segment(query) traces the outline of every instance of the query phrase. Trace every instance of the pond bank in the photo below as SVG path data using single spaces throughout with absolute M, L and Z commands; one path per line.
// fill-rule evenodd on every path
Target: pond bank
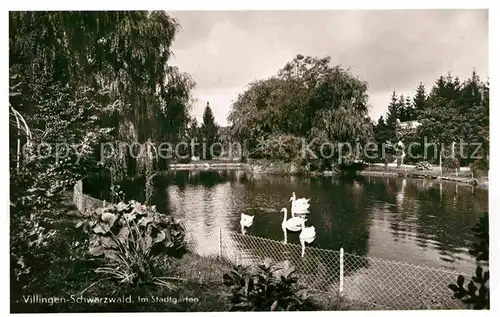
M 384 176 L 393 177 L 412 178 L 429 179 L 461 183 L 473 186 L 476 186 L 484 188 L 488 188 L 488 178 L 479 178 L 479 179 L 467 177 L 459 176 L 444 176 L 428 174 L 423 172 L 406 172 L 384 171 L 369 171 L 365 170 L 358 172 L 358 175 L 365 176 Z
M 331 176 L 341 174 L 337 171 L 309 171 L 302 167 L 292 163 L 263 161 L 261 160 L 255 160 L 247 163 L 223 162 L 198 162 L 183 164 L 171 164 L 168 168 L 172 170 L 242 170 L 253 173 L 275 175 L 277 174 L 286 175 L 300 174 L 313 177 L 322 176 Z M 458 176 L 452 175 L 441 175 L 435 171 L 405 170 L 400 168 L 395 170 L 381 170 L 383 169 L 357 171 L 356 174 L 362 176 L 377 176 L 394 177 L 421 178 L 439 180 L 451 182 L 456 182 L 484 188 L 488 188 L 488 177 L 474 178 L 460 174 Z
M 228 163 L 230 162 L 220 162 L 214 161 L 216 162 L 201 162 L 172 164 L 168 165 L 170 170 L 199 170 L 222 169 L 247 169 L 249 164 L 244 163 L 234 162 Z

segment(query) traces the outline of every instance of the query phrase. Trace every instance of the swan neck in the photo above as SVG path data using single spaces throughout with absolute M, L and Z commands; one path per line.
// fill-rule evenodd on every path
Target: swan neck
M 287 210 L 285 207 L 284 212 L 283 223 L 287 222 L 286 221 L 287 215 Z

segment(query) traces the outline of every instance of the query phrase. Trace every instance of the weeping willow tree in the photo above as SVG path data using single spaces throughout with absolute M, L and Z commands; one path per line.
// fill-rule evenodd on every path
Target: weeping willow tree
M 73 11 L 69 12 L 9 12 L 9 61 L 11 73 L 19 78 L 19 96 L 11 99 L 11 103 L 26 119 L 27 123 L 47 139 L 46 130 L 68 119 L 61 116 L 58 110 L 64 106 L 59 103 L 58 94 L 62 91 L 72 98 L 84 91 L 92 104 L 106 109 L 91 116 L 98 126 L 112 128 L 107 140 L 121 140 L 125 142 L 143 142 L 150 140 L 154 143 L 164 141 L 175 142 L 186 122 L 191 102 L 190 91 L 195 85 L 189 76 L 168 63 L 172 55 L 171 46 L 179 29 L 178 22 L 163 11 L 124 11 L 86 12 Z M 128 152 L 124 157 L 117 154 L 115 164 L 136 165 Z M 87 106 L 83 103 L 75 107 L 79 109 Z M 66 135 L 59 130 L 59 136 Z M 39 106 L 43 102 L 47 107 Z M 48 119 L 55 116 L 56 120 Z
M 339 158 L 339 153 L 335 153 L 330 157 L 321 156 L 321 145 L 327 143 L 349 143 L 354 147 L 357 142 L 364 143 L 372 138 L 372 129 L 368 114 L 368 105 L 367 84 L 339 66 L 330 66 L 330 57 L 320 58 L 298 55 L 277 72 L 277 76 L 251 83 L 248 89 L 238 96 L 227 119 L 231 124 L 231 135 L 240 141 L 250 156 L 258 157 L 279 158 L 289 160 L 300 160 L 304 163 L 311 160 L 311 156 L 303 158 L 301 148 L 305 140 L 307 145 L 314 140 L 310 148 L 317 158 L 312 159 L 328 165 Z M 261 140 L 267 140 L 264 147 Z M 276 143 L 283 147 L 276 147 Z

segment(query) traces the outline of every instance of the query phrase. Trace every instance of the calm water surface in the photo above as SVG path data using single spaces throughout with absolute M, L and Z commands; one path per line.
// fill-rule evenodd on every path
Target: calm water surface
M 475 269 L 475 261 L 468 253 L 468 248 L 473 236 L 470 228 L 476 224 L 480 215 L 488 209 L 488 190 L 452 183 L 418 179 L 410 179 L 375 177 L 360 177 L 353 180 L 336 177 L 309 177 L 258 175 L 234 171 L 182 171 L 172 172 L 156 181 L 153 202 L 160 211 L 170 213 L 201 233 L 219 228 L 225 231 L 241 232 L 239 222 L 241 212 L 255 216 L 253 225 L 246 234 L 280 241 L 284 239 L 281 223 L 284 215 L 278 211 L 285 207 L 290 210 L 290 198 L 293 191 L 299 197 L 310 198 L 310 213 L 307 224 L 316 227 L 316 239 L 311 246 L 324 249 L 338 250 L 343 247 L 345 252 L 407 262 L 414 264 L 445 268 L 469 273 Z M 130 197 L 141 200 L 141 186 L 133 185 L 134 191 Z M 298 243 L 298 233 L 288 233 L 288 243 Z
M 290 210 L 289 198 L 294 191 L 298 197 L 310 198 L 310 213 L 307 224 L 316 227 L 316 239 L 312 246 L 324 249 L 338 250 L 343 247 L 345 252 L 407 262 L 468 272 L 475 268 L 475 261 L 468 253 L 468 247 L 473 237 L 470 228 L 476 224 L 482 212 L 488 209 L 488 190 L 446 182 L 438 182 L 429 180 L 374 177 L 361 177 L 354 180 L 335 177 L 312 178 L 306 177 L 259 175 L 248 174 L 243 171 L 179 171 L 171 174 L 168 182 L 156 184 L 157 192 L 154 199 L 159 209 L 171 213 L 191 227 L 206 231 L 216 228 L 239 232 L 240 213 L 255 215 L 253 226 L 249 228 L 247 234 L 282 241 L 284 237 L 281 228 L 284 214 L 279 212 L 284 207 Z M 288 243 L 298 243 L 298 234 L 290 233 L 288 237 Z

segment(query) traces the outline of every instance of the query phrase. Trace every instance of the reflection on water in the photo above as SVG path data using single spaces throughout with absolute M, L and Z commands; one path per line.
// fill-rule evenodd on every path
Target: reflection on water
M 470 228 L 476 224 L 481 213 L 488 209 L 488 190 L 425 179 L 409 179 L 374 177 L 360 177 L 353 180 L 339 177 L 321 177 L 315 178 L 248 174 L 243 171 L 220 171 L 182 171 L 172 172 L 155 180 L 156 191 L 153 200 L 159 210 L 173 215 L 183 220 L 190 229 L 195 231 L 198 237 L 207 237 L 220 229 L 224 232 L 240 232 L 240 213 L 255 215 L 253 225 L 248 229 L 245 237 L 256 236 L 279 241 L 284 239 L 281 224 L 284 215 L 279 211 L 284 207 L 290 210 L 290 197 L 293 191 L 300 197 L 311 198 L 308 224 L 316 227 L 316 239 L 310 246 L 338 251 L 342 246 L 347 253 L 370 256 L 462 271 L 471 272 L 475 267 L 474 259 L 468 254 L 468 247 L 473 237 Z M 129 198 L 141 199 L 144 195 L 140 184 L 128 184 Z M 203 251 L 210 255 L 216 253 L 219 247 L 208 239 L 200 239 Z M 289 244 L 299 244 L 298 233 L 288 232 L 287 239 Z M 228 248 L 237 246 L 239 242 L 228 239 Z
M 474 268 L 474 262 L 467 251 L 472 235 L 470 229 L 476 223 L 481 212 L 487 211 L 487 190 L 475 188 L 473 192 L 470 187 L 447 182 L 435 182 L 425 179 L 404 179 L 371 177 L 352 180 L 332 177 L 317 178 L 259 175 L 249 175 L 242 171 L 183 171 L 173 173 L 171 182 L 159 191 L 165 191 L 164 196 L 167 203 L 163 210 L 183 219 L 190 228 L 195 228 L 199 236 L 217 229 L 230 232 L 240 232 L 239 220 L 242 212 L 255 216 L 253 226 L 247 229 L 247 234 L 279 241 L 284 240 L 281 225 L 283 214 L 279 212 L 284 206 L 290 210 L 289 198 L 294 190 L 299 197 L 311 198 L 308 224 L 316 227 L 317 236 L 312 246 L 324 249 L 339 250 L 342 246 L 346 252 L 439 267 L 443 267 L 467 272 Z M 299 244 L 298 233 L 288 232 L 288 243 Z M 207 244 L 206 250 L 219 247 Z

